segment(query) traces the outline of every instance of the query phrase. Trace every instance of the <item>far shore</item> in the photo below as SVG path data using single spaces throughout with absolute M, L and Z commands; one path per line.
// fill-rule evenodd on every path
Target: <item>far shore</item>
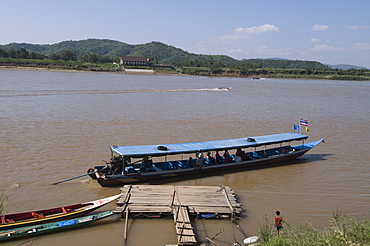
M 148 75 L 176 75 L 180 76 L 186 74 L 175 73 L 155 72 L 157 71 L 150 72 L 130 71 L 124 71 L 126 72 L 118 71 L 95 71 L 85 70 L 65 69 L 56 68 L 36 67 L 32 67 L 12 66 L 0 66 L 0 70 L 20 70 L 41 71 L 47 71 L 68 72 L 76 72 L 97 73 L 106 73 L 123 74 L 127 74 Z M 185 75 L 188 76 L 193 76 L 191 75 Z
M 335 80 L 358 81 L 369 81 L 370 78 L 361 76 L 357 76 L 350 78 L 345 77 L 319 76 L 302 75 L 300 76 L 284 76 L 254 75 L 244 76 L 221 74 L 207 74 L 203 75 L 199 74 L 190 74 L 182 73 L 175 71 L 161 71 L 151 70 L 154 72 L 140 72 L 140 69 L 127 69 L 127 71 L 97 71 L 85 69 L 73 69 L 53 67 L 44 67 L 40 66 L 36 67 L 28 66 L 18 66 L 0 65 L 0 70 L 21 70 L 48 71 L 71 72 L 77 72 L 100 73 L 127 74 L 132 75 L 149 75 L 172 76 L 197 76 L 220 77 L 245 78 L 250 79 L 260 79 L 264 78 L 275 79 L 290 79 L 313 80 Z
M 128 71 L 124 72 L 120 71 L 96 71 L 82 70 L 53 68 L 37 67 L 32 67 L 10 66 L 0 66 L 0 70 L 19 70 L 40 71 L 45 71 L 66 72 L 76 72 L 97 73 L 110 73 L 117 74 L 142 75 L 146 75 L 150 76 L 150 75 L 171 76 L 199 76 L 201 75 L 181 74 L 183 73 L 171 72 L 160 72 L 154 71 L 153 73 L 145 72 L 138 72 Z M 257 77 L 255 76 L 245 76 L 241 78 L 247 78 L 251 79 Z M 229 76 L 223 76 L 209 75 L 209 77 L 231 77 Z

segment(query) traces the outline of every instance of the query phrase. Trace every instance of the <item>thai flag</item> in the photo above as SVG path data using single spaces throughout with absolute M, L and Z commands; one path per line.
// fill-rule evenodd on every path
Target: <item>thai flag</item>
M 308 121 L 301 118 L 300 119 L 300 125 L 307 126 L 308 126 Z

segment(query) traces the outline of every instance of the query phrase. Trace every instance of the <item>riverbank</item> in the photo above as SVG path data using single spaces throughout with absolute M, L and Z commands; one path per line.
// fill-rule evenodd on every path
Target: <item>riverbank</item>
M 8 65 L 4 65 L 0 63 L 0 69 L 23 70 L 47 71 L 52 71 L 75 72 L 88 72 L 111 73 L 130 74 L 134 74 L 145 75 L 143 74 L 152 75 L 182 75 L 175 71 L 165 71 L 149 69 L 126 69 L 122 70 L 119 66 L 113 66 L 113 69 L 105 69 L 101 67 L 99 69 L 95 69 L 98 67 L 86 67 L 88 66 L 82 67 L 75 67 L 55 65 L 40 66 L 40 65 L 21 66 L 20 64 Z
M 306 221 L 295 227 L 290 226 L 288 221 L 284 221 L 284 225 L 279 236 L 277 236 L 275 230 L 271 230 L 270 224 L 266 223 L 260 227 L 259 240 L 258 246 L 269 246 L 292 245 L 296 246 L 305 245 L 350 245 L 352 246 L 369 245 L 370 241 L 370 220 L 366 217 L 363 222 L 359 222 L 342 214 L 339 210 L 333 212 L 331 220 L 331 225 L 323 230 L 316 230 L 310 223 Z
M 262 78 L 291 79 L 334 80 L 361 81 L 370 81 L 370 70 L 356 70 L 351 72 L 340 70 L 333 70 L 320 72 L 316 71 L 315 72 L 299 69 L 292 70 L 284 69 L 253 69 L 247 72 L 224 70 L 212 71 L 208 68 L 186 68 L 174 67 L 170 69 L 166 68 L 156 67 L 148 69 L 122 69 L 119 65 L 107 63 L 103 64 L 95 63 L 64 62 L 60 63 L 54 63 L 50 61 L 45 63 L 29 62 L 4 62 L 0 62 L 0 69 L 20 69 L 39 70 L 62 71 L 95 72 L 123 73 L 127 74 L 168 75 L 204 76 L 215 77 L 232 77 L 253 78 L 257 79 Z

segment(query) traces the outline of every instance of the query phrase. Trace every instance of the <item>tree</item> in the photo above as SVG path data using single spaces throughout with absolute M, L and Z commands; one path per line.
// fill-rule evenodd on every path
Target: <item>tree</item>
M 80 55 L 80 59 L 85 62 L 87 62 L 96 63 L 101 62 L 102 58 L 103 57 L 99 54 L 93 53 L 87 53 L 89 54 L 85 54 L 81 56 Z
M 1 49 L 0 47 L 0 57 L 8 57 L 9 55 L 8 53 L 5 49 Z
M 10 49 L 8 52 L 9 57 L 12 58 L 17 58 L 17 53 L 14 49 Z
M 49 59 L 54 60 L 60 60 L 60 57 L 57 53 L 53 53 L 49 55 Z
M 65 50 L 60 53 L 60 59 L 66 61 L 75 61 L 77 60 L 77 56 L 76 53 L 70 50 Z
M 28 59 L 29 54 L 27 50 L 23 48 L 21 48 L 21 49 L 17 51 L 17 58 Z

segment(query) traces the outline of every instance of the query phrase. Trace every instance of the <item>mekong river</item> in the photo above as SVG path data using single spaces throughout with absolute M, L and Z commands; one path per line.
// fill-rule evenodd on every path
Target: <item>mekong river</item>
M 309 121 L 309 141 L 325 138 L 324 142 L 296 161 L 292 165 L 244 171 L 197 179 L 168 183 L 172 185 L 192 185 L 229 186 L 234 190 L 244 210 L 239 225 L 249 236 L 256 235 L 267 217 L 271 225 L 275 211 L 279 210 L 292 227 L 306 220 L 318 229 L 329 226 L 332 212 L 339 208 L 342 213 L 360 220 L 369 213 L 370 195 L 370 123 L 370 82 L 317 80 L 228 78 L 181 76 L 137 75 L 102 73 L 16 70 L 0 69 L 0 87 L 1 165 L 2 175 L 0 189 L 9 194 L 4 213 L 13 213 L 85 202 L 117 194 L 120 188 L 103 188 L 95 181 L 86 176 L 56 185 L 48 184 L 86 173 L 87 169 L 110 158 L 109 146 L 117 145 L 161 144 L 238 138 L 293 131 L 293 124 L 298 124 L 299 116 Z M 166 219 L 136 219 L 129 222 L 128 241 L 123 240 L 124 221 L 112 217 L 91 226 L 64 232 L 9 242 L 4 245 L 149 245 L 173 244 L 177 242 L 172 218 Z M 199 240 L 206 242 L 206 236 L 211 238 L 224 229 L 216 238 L 219 245 L 229 245 L 236 240 L 242 243 L 244 236 L 229 220 L 195 220 L 194 224 Z M 231 87 L 231 91 L 215 91 L 211 89 L 225 86 Z M 114 209 L 114 201 L 100 210 Z

